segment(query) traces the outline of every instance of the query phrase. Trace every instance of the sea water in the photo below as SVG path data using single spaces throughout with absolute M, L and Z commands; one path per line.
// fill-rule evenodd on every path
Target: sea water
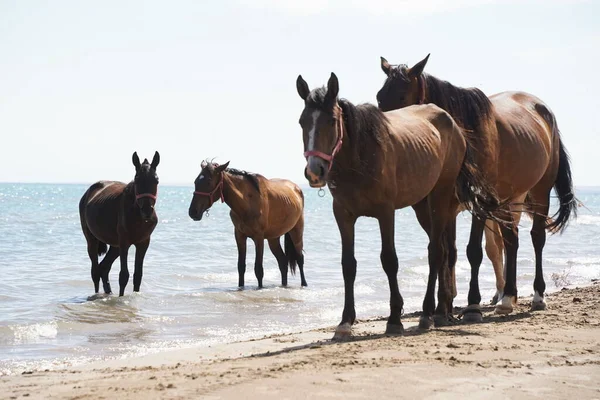
M 274 258 L 265 244 L 264 289 L 258 290 L 253 270 L 254 250 L 252 242 L 248 241 L 246 289 L 237 289 L 237 253 L 228 206 L 215 202 L 208 217 L 194 223 L 187 214 L 193 188 L 162 186 L 156 208 L 159 220 L 144 262 L 144 274 L 140 293 L 134 293 L 131 279 L 123 297 L 114 296 L 88 301 L 93 292 L 89 261 L 78 215 L 78 202 L 88 185 L 42 184 L 0 184 L 0 374 L 18 373 L 23 370 L 54 368 L 85 363 L 100 359 L 122 358 L 189 346 L 202 346 L 259 337 L 267 334 L 292 332 L 336 325 L 341 319 L 344 295 L 339 232 L 332 213 L 330 193 L 320 198 L 316 190 L 305 187 L 305 270 L 308 287 L 301 289 L 299 276 L 289 277 L 289 288 L 280 287 L 280 273 Z M 562 235 L 549 235 L 544 252 L 544 274 L 549 292 L 567 284 L 584 284 L 600 276 L 600 189 L 580 188 L 576 194 L 585 206 L 579 209 L 579 216 Z M 356 258 L 358 263 L 355 292 L 357 318 L 387 316 L 389 312 L 389 288 L 379 258 L 381 241 L 376 219 L 360 218 L 356 226 Z M 411 208 L 396 211 L 396 247 L 400 265 L 398 281 L 405 303 L 405 312 L 420 311 L 428 276 L 427 237 L 418 224 Z M 520 226 L 521 238 L 518 259 L 518 288 L 521 295 L 531 294 L 535 267 L 529 231 L 532 221 L 524 216 Z M 461 213 L 457 222 L 457 266 L 458 296 L 454 304 L 466 304 L 470 271 L 465 252 L 470 226 L 470 214 Z M 495 280 L 490 261 L 485 256 L 480 275 L 480 285 L 484 303 L 495 294 Z M 111 271 L 112 290 L 118 290 L 119 260 Z M 130 270 L 133 271 L 134 248 L 129 251 Z

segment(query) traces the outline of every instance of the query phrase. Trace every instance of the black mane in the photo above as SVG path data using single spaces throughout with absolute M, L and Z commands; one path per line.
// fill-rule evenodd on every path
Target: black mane
M 427 93 L 426 98 L 426 102 L 435 104 L 449 113 L 461 128 L 471 131 L 476 131 L 489 120 L 492 114 L 492 105 L 488 97 L 479 88 L 463 88 L 452 85 L 450 82 L 444 81 L 426 73 L 423 73 Z M 402 64 L 391 70 L 391 76 L 387 79 L 401 79 L 409 83 L 408 71 L 408 67 Z
M 251 184 L 255 187 L 258 192 L 260 192 L 260 187 L 258 177 L 259 179 L 259 174 L 252 173 L 245 171 L 232 168 L 228 168 L 224 171 L 232 175 L 238 176 L 242 176 L 244 178 L 249 180 Z
M 338 99 L 338 104 L 342 110 L 343 120 L 344 118 L 345 135 L 344 140 L 348 140 L 352 145 L 355 168 L 359 167 L 374 166 L 375 157 L 373 146 L 380 147 L 388 133 L 387 118 L 379 108 L 371 104 L 366 103 L 355 105 L 346 99 Z M 326 112 L 331 113 L 331 108 L 326 99 L 327 89 L 324 87 L 313 90 L 306 99 L 306 107 L 314 108 Z

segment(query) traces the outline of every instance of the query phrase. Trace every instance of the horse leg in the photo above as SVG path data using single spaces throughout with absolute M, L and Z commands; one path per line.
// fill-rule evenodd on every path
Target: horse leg
M 119 251 L 118 247 L 110 246 L 108 251 L 104 258 L 100 263 L 100 267 L 101 277 L 103 283 L 104 293 L 108 294 L 112 293 L 111 286 L 109 280 L 109 274 L 113 263 L 119 256 Z
M 281 283 L 283 287 L 287 286 L 288 264 L 288 260 L 281 246 L 280 241 L 280 237 L 275 239 L 269 239 L 268 244 L 271 251 L 277 260 L 278 264 L 281 274 Z
M 447 267 L 441 264 L 439 272 L 439 279 L 448 282 L 448 287 L 449 293 L 443 290 L 444 286 L 439 284 L 438 291 L 438 306 L 435 313 L 436 317 L 436 325 L 443 325 L 448 323 L 451 319 L 453 307 L 453 299 L 457 296 L 455 267 L 457 259 L 456 238 L 456 218 L 449 221 L 443 236 L 445 241 L 445 249 L 447 252 Z
M 246 262 L 247 236 L 244 235 L 236 228 L 234 233 L 235 235 L 236 244 L 238 249 L 238 264 L 237 262 L 239 276 L 238 283 L 238 287 L 244 287 L 244 278 L 246 267 Z
M 479 269 L 483 259 L 482 240 L 485 227 L 485 223 L 473 214 L 469 242 L 467 246 L 467 255 L 471 268 L 471 277 L 468 295 L 468 305 L 463 312 L 465 322 L 482 322 L 482 317 L 480 306 L 481 298 L 478 279 L 479 277 Z
M 519 244 L 518 231 L 518 227 L 522 213 L 524 212 L 524 204 L 527 193 L 517 196 L 511 203 L 515 204 L 510 206 L 510 212 L 504 212 L 502 216 L 507 222 L 506 224 L 501 224 L 500 228 L 504 242 L 505 252 L 505 264 L 504 273 L 505 283 L 503 295 L 500 304 L 496 306 L 495 312 L 499 314 L 507 314 L 512 312 L 513 308 L 517 303 L 517 285 L 516 281 L 517 267 L 517 256 Z
M 502 224 L 501 227 L 502 236 L 504 240 L 506 263 L 505 267 L 506 273 L 506 278 L 503 296 L 500 303 L 496 306 L 495 311 L 498 314 L 508 314 L 512 312 L 514 304 L 516 304 L 517 296 L 516 273 L 517 275 L 517 254 L 519 245 L 518 238 L 518 225 L 512 212 L 502 216 L 509 223 L 506 225 Z
M 536 269 L 534 283 L 534 295 L 532 305 L 532 310 L 546 310 L 546 304 L 544 297 L 546 287 L 543 275 L 542 260 L 543 249 L 546 241 L 546 223 L 549 211 L 550 193 L 548 190 L 546 193 L 538 195 L 532 193 L 532 199 L 534 204 L 533 209 L 534 213 L 533 220 L 533 225 L 531 231 L 531 236 L 535 254 Z
M 133 280 L 134 285 L 133 292 L 139 292 L 143 274 L 143 264 L 144 258 L 150 243 L 150 238 L 147 241 L 136 244 L 135 264 Z
M 119 286 L 120 284 L 119 292 L 119 296 L 123 296 L 124 292 L 129 280 L 130 274 L 128 270 L 127 262 L 128 252 L 130 245 L 128 244 L 121 243 L 119 247 L 119 252 L 121 268 L 119 276 Z
M 390 315 L 387 322 L 386 330 L 386 334 L 403 334 L 403 326 L 401 322 L 401 316 L 403 309 L 403 300 L 399 291 L 397 278 L 398 268 L 398 260 L 394 240 L 394 222 L 395 218 L 394 214 L 395 210 L 393 209 L 386 212 L 379 218 L 378 218 L 382 243 L 382 247 L 380 257 L 383 268 L 387 276 L 390 290 Z
M 91 276 L 94 286 L 95 293 L 99 293 L 99 289 L 100 277 L 101 275 L 98 260 L 99 257 L 98 254 L 99 241 L 94 237 L 90 233 L 90 236 L 86 235 L 88 255 L 91 261 Z
M 423 304 L 423 313 L 419 322 L 420 329 L 430 329 L 434 322 L 433 317 L 435 310 L 435 290 L 436 282 L 440 268 L 444 268 L 441 275 L 445 277 L 439 281 L 440 288 L 438 293 L 442 293 L 443 300 L 440 302 L 447 304 L 446 298 L 451 297 L 450 291 L 448 285 L 449 280 L 445 266 L 448 260 L 447 256 L 445 238 L 445 231 L 451 216 L 450 209 L 447 198 L 443 193 L 446 192 L 453 193 L 453 191 L 441 189 L 436 190 L 428 196 L 428 211 L 430 216 L 435 215 L 435 218 L 430 218 L 430 227 L 428 251 L 429 272 L 427 288 Z M 439 310 L 446 314 L 448 310 Z
M 300 272 L 301 282 L 301 286 L 308 286 L 305 278 L 304 269 L 303 241 L 304 223 L 304 219 L 302 215 L 299 220 L 289 233 L 291 239 L 293 243 L 296 250 L 297 262 L 298 267 Z
M 349 213 L 334 201 L 333 208 L 334 215 L 340 232 L 342 248 L 342 257 L 341 261 L 343 274 L 345 292 L 344 307 L 341 321 L 337 328 L 333 338 L 335 340 L 343 339 L 351 335 L 351 325 L 355 322 L 356 316 L 354 301 L 354 285 L 356 274 L 357 263 L 354 254 L 354 245 L 356 217 Z
M 485 235 L 486 241 L 486 245 L 485 249 L 488 257 L 492 263 L 495 275 L 496 283 L 496 293 L 490 303 L 494 305 L 502 298 L 505 281 L 505 277 L 503 261 L 503 255 L 504 247 L 501 232 L 498 223 L 488 220 L 486 223 Z
M 256 277 L 258 281 L 258 287 L 261 288 L 263 287 L 263 278 L 264 274 L 263 265 L 264 243 L 264 240 L 263 236 L 258 238 L 253 238 L 255 245 L 256 252 L 255 257 L 255 266 L 254 268 Z

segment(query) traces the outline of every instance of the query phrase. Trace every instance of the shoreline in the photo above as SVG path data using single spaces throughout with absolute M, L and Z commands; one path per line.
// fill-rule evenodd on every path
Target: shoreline
M 494 315 L 492 306 L 483 306 L 484 320 L 481 324 L 459 324 L 422 333 L 417 328 L 419 312 L 403 316 L 405 336 L 385 336 L 385 318 L 360 319 L 354 326 L 352 339 L 344 342 L 331 342 L 335 325 L 303 332 L 271 335 L 261 338 L 202 347 L 177 349 L 131 358 L 101 361 L 44 372 L 34 371 L 0 377 L 0 383 L 5 389 L 0 398 L 10 399 L 25 396 L 32 398 L 92 398 L 117 396 L 127 398 L 186 398 L 211 395 L 207 398 L 233 398 L 244 392 L 249 398 L 357 397 L 358 393 L 385 396 L 401 381 L 404 389 L 397 393 L 413 398 L 423 398 L 437 393 L 442 396 L 475 395 L 488 398 L 520 397 L 559 398 L 579 393 L 586 398 L 600 398 L 600 314 L 600 282 L 592 281 L 589 285 L 555 291 L 547 295 L 548 311 L 529 312 L 530 297 L 520 297 L 514 312 L 507 316 Z M 437 376 L 432 382 L 423 379 L 425 375 Z

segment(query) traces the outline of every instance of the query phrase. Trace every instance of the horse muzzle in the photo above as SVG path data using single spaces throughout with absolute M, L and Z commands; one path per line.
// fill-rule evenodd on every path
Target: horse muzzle
M 308 180 L 310 187 L 315 188 L 320 188 L 326 186 L 326 180 L 329 169 L 329 166 L 326 161 L 318 157 L 309 157 L 304 173 L 306 179 Z

